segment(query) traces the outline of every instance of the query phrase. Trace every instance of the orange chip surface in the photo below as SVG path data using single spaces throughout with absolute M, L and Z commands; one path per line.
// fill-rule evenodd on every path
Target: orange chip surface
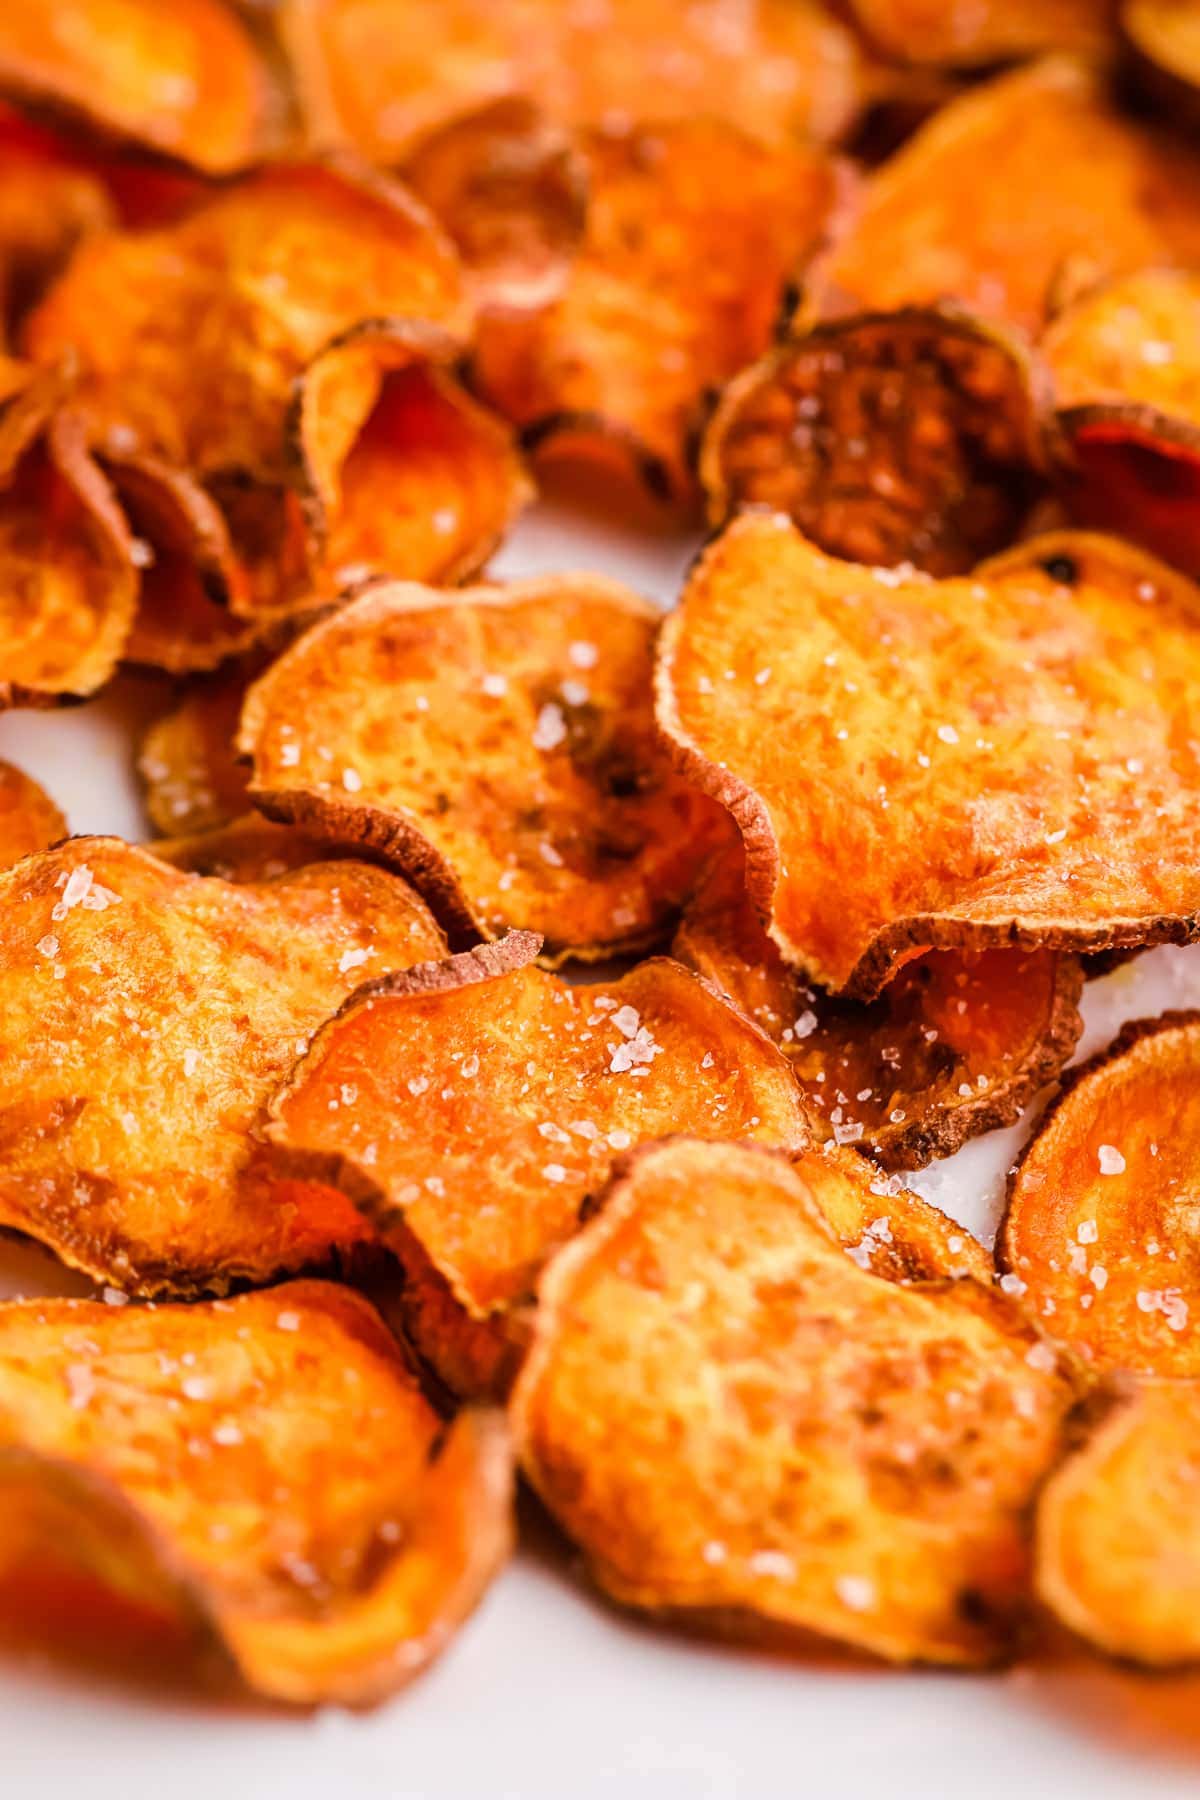
M 1051 58 L 968 92 L 940 111 L 870 182 L 856 223 L 814 276 L 829 301 L 851 311 L 926 304 L 951 297 L 983 317 L 1003 320 L 1035 336 L 1044 325 L 1050 287 L 1065 263 L 1081 258 L 1103 276 L 1158 262 L 1200 263 L 1200 152 L 1113 108 L 1099 76 L 1067 58 Z
M 18 385 L 0 401 L 0 704 L 47 704 L 93 692 L 111 677 L 131 629 L 137 602 L 137 582 L 130 535 L 112 489 L 88 451 L 81 420 L 59 408 L 52 384 L 22 381 L 17 365 L 8 364 L 3 374 Z
M 1137 1384 L 1108 1406 L 1077 1449 L 1051 1477 L 1038 1501 L 1036 1540 L 1036 1581 L 1042 1602 L 1075 1633 L 1103 1653 L 1155 1669 L 1194 1665 L 1200 1658 L 1200 1384 L 1193 1381 L 1150 1381 Z
M 418 897 L 393 875 L 358 863 L 321 864 L 255 888 L 185 875 L 117 839 L 80 838 L 18 864 L 0 879 L 0 1222 L 48 1244 L 68 1265 L 134 1293 L 222 1291 L 231 1284 L 320 1261 L 365 1237 L 360 1219 L 340 1196 L 275 1181 L 264 1172 L 255 1131 L 261 1110 L 314 1030 L 367 975 L 440 955 L 444 942 Z
M 1118 540 L 1067 532 L 1032 540 L 965 577 L 940 582 L 904 571 L 873 570 L 824 557 L 781 515 L 743 514 L 701 557 L 659 641 L 658 716 L 685 772 L 730 809 L 745 842 L 747 890 L 785 959 L 822 985 L 870 999 L 910 957 L 926 949 L 1051 948 L 1091 950 L 1194 938 L 1200 923 L 1200 851 L 1196 802 L 1200 771 L 1190 720 L 1200 700 L 1200 594 L 1189 581 Z
M 907 62 L 955 68 L 970 68 L 1054 50 L 1088 53 L 1107 52 L 1114 44 L 1113 0 L 981 0 L 879 0 L 851 0 L 851 12 L 874 45 L 886 54 Z
M 888 1169 L 913 1168 L 950 1153 L 977 1134 L 1012 1123 L 1039 1088 L 1061 1070 L 1079 1036 L 1082 972 L 1077 959 L 1050 951 L 935 951 L 904 964 L 874 1002 L 837 999 L 805 984 L 784 962 L 745 893 L 741 855 L 728 855 L 717 862 L 688 906 L 672 952 L 723 991 L 784 1050 L 801 1085 L 816 1131 L 840 1143 L 860 1145 Z
M 602 1189 L 619 1150 L 678 1129 L 800 1148 L 807 1136 L 803 1104 L 785 1060 L 763 1035 L 694 975 L 667 959 L 652 959 L 604 987 L 574 987 L 532 964 L 539 942 L 531 933 L 518 934 L 404 977 L 370 984 L 321 1032 L 272 1107 L 271 1138 L 286 1174 L 337 1183 L 389 1242 L 415 1238 L 459 1308 L 504 1335 L 507 1316 L 530 1301 L 542 1262 L 577 1228 L 581 1207 Z M 451 1372 L 437 1340 L 417 1346 L 444 1375 Z
M 91 127 L 135 141 L 215 175 L 229 173 L 262 155 L 276 138 L 278 103 L 255 43 L 232 9 L 218 0 L 173 0 L 166 9 L 156 0 L 13 0 L 0 17 L 0 87 L 18 98 L 63 111 Z
M 115 1589 L 206 1651 L 215 1646 L 248 1689 L 276 1701 L 366 1703 L 390 1694 L 434 1658 L 479 1599 L 509 1551 L 512 1471 L 503 1420 L 493 1413 L 464 1413 L 448 1430 L 429 1404 L 378 1313 L 348 1289 L 306 1280 L 212 1305 L 114 1308 L 82 1300 L 19 1301 L 0 1308 L 0 1608 L 8 1578 L 23 1577 L 30 1600 L 79 1567 L 96 1583 L 71 1623 L 86 1632 L 105 1588 Z
M 563 6 L 560 0 L 436 0 L 283 0 L 280 24 L 310 136 L 319 142 L 350 143 L 377 162 L 395 162 L 428 132 L 503 96 L 532 96 L 556 121 L 586 125 L 651 113 L 662 120 L 725 119 L 768 139 L 835 139 L 849 126 L 863 101 L 861 58 L 849 29 L 809 0 L 612 0 L 600 7 Z
M 1026 1616 L 1029 1564 L 1027 1513 L 1035 1486 L 1055 1456 L 1072 1388 L 1054 1354 L 1007 1296 L 969 1280 L 905 1288 L 854 1266 L 820 1213 L 820 1166 L 799 1172 L 763 1150 L 682 1140 L 646 1148 L 614 1182 L 598 1216 L 550 1265 L 542 1281 L 533 1345 L 514 1394 L 512 1412 L 524 1469 L 607 1593 L 629 1606 L 740 1625 L 752 1635 L 815 1634 L 900 1662 L 986 1664 L 1009 1652 Z
M 248 810 L 249 770 L 237 760 L 234 744 L 246 692 L 261 665 L 251 662 L 224 667 L 219 673 L 190 686 L 177 706 L 148 728 L 139 750 L 138 771 L 144 784 L 146 810 L 154 827 L 166 836 L 193 835 L 226 826 Z
M 36 851 L 43 850 L 67 835 L 67 823 L 61 811 L 39 784 L 11 763 L 0 760 L 0 867 L 5 867 Z
M 115 447 L 157 453 L 203 477 L 235 467 L 268 482 L 288 473 L 285 422 L 294 381 L 323 345 L 367 316 L 409 317 L 438 324 L 458 336 L 469 320 L 458 257 L 422 206 L 395 184 L 341 167 L 310 164 L 273 166 L 228 186 L 179 221 L 159 229 L 100 234 L 85 242 L 25 326 L 26 349 L 38 362 L 70 361 L 79 371 L 78 399 L 97 434 L 116 434 Z
M 1182 270 L 1142 270 L 1087 292 L 1053 322 L 1041 345 L 1052 375 L 1061 424 L 1073 450 L 1075 468 L 1063 491 L 1074 516 L 1087 525 L 1102 525 L 1130 537 L 1192 572 L 1200 569 L 1200 529 L 1195 521 L 1200 494 L 1200 344 L 1200 277 Z
M 692 499 L 691 442 L 702 424 L 709 393 L 765 349 L 789 284 L 822 241 L 845 196 L 844 169 L 821 150 L 800 147 L 772 152 L 727 124 L 699 120 L 662 127 L 593 131 L 585 141 L 590 183 L 585 234 L 562 295 L 536 311 L 485 314 L 475 352 L 474 371 L 483 395 L 523 429 L 528 445 L 544 454 L 624 461 L 657 499 Z
M 1040 383 L 1018 344 L 948 308 L 926 308 L 834 320 L 790 337 L 730 383 L 705 434 L 699 465 L 711 522 L 719 525 L 740 508 L 755 503 L 789 513 L 809 539 L 832 554 L 884 566 L 905 561 L 939 575 L 961 572 L 986 554 L 1011 542 L 1030 503 L 1043 457 Z
M 1007 1268 L 1026 1284 L 1028 1306 L 1043 1316 L 1046 1329 L 1098 1364 L 1167 1376 L 1200 1376 L 1200 1285 L 1194 1276 L 1196 1229 L 1192 1197 L 1200 1156 L 1200 1107 L 1196 1100 L 1200 1053 L 1200 1014 L 1167 1014 L 1160 1020 L 1128 1025 L 1112 1045 L 1072 1075 L 1063 1093 L 1046 1114 L 1013 1175 L 998 1250 Z
M 554 576 L 449 595 L 407 584 L 380 585 L 311 628 L 252 688 L 243 711 L 239 748 L 253 760 L 253 799 L 268 814 L 392 858 L 450 922 L 490 936 L 511 925 L 541 932 L 552 954 L 598 955 L 651 943 L 669 926 L 724 822 L 716 808 L 675 775 L 655 736 L 649 685 L 658 609 L 613 582 L 590 576 Z

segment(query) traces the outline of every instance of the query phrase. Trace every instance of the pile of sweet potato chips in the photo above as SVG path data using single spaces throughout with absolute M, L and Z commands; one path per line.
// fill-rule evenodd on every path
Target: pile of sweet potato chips
M 1119 1659 L 1164 1669 L 1200 1658 L 1200 1014 L 1142 1021 L 1069 1076 L 1085 982 L 1152 944 L 1200 941 L 1200 37 L 1186 8 L 1152 0 L 340 0 L 11 0 L 0 12 L 0 706 L 54 708 L 98 693 L 128 664 L 156 673 L 163 703 L 137 748 L 148 841 L 78 836 L 29 775 L 0 763 L 0 1229 L 39 1243 L 92 1297 L 0 1302 L 0 1613 L 68 1593 L 53 1615 L 87 1641 L 120 1625 L 273 1703 L 373 1703 L 438 1655 L 508 1556 L 519 1475 L 621 1606 L 798 1650 L 819 1641 L 893 1661 L 986 1666 L 1065 1631 Z M 672 611 L 578 568 L 500 583 L 486 565 L 544 486 L 660 530 L 710 529 Z M 902 1175 L 1022 1118 L 1031 1126 L 992 1251 L 905 1185 Z

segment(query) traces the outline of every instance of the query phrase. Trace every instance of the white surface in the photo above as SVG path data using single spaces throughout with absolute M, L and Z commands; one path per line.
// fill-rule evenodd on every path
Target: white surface
M 130 1800 L 167 1795 L 170 1800 L 395 1800 L 402 1795 L 428 1800 L 727 1800 L 805 1795 L 814 1800 L 941 1800 L 958 1792 L 977 1800 L 1085 1795 L 1091 1800 L 1180 1800 L 1200 1793 L 1200 1682 L 1141 1682 L 1084 1659 L 994 1677 L 949 1677 L 781 1659 L 692 1642 L 624 1620 L 600 1606 L 574 1578 L 560 1550 L 540 1541 L 525 1549 L 441 1663 L 401 1698 L 372 1715 L 291 1716 L 228 1708 L 30 1655 L 0 1650 L 0 1795 L 6 1800 Z M 66 714 L 0 716 L 0 752 L 44 780 L 75 829 L 139 834 L 143 826 L 132 771 L 132 725 L 159 703 L 156 683 L 125 681 L 99 702 Z M 540 513 L 526 522 L 495 566 L 507 575 L 565 567 L 602 569 L 669 601 L 694 546 Z M 1106 1042 L 1123 1019 L 1200 1002 L 1200 950 L 1154 952 L 1088 988 L 1086 1050 Z M 985 1237 L 993 1228 L 1005 1172 L 1029 1125 L 981 1140 L 915 1179 L 922 1192 Z M 0 1293 L 81 1290 L 37 1252 L 0 1244 Z

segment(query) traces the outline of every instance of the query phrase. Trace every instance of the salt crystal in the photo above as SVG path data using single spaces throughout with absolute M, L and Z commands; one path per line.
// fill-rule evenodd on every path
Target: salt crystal
M 1107 1144 L 1100 1144 L 1098 1151 L 1098 1163 L 1101 1174 L 1107 1176 L 1118 1175 L 1126 1170 L 1126 1161 L 1122 1153 L 1114 1146 Z
M 553 702 L 547 702 L 540 709 L 532 736 L 532 741 L 535 748 L 541 751 L 551 751 L 563 742 L 567 736 L 567 726 L 561 708 Z
M 568 647 L 568 656 L 573 665 L 580 669 L 591 669 L 595 667 L 599 659 L 599 653 L 597 647 L 592 643 L 584 641 L 575 641 Z
M 287 1332 L 295 1332 L 299 1330 L 301 1322 L 300 1314 L 294 1311 L 281 1311 L 276 1318 L 276 1325 L 279 1330 Z
M 345 790 L 349 792 L 359 792 L 362 788 L 363 784 L 361 775 L 354 769 L 347 767 L 342 774 L 342 783 Z
M 877 1605 L 877 1591 L 874 1583 L 869 1577 L 852 1575 L 843 1575 L 836 1578 L 834 1585 L 836 1595 L 843 1605 L 854 1611 L 870 1611 Z

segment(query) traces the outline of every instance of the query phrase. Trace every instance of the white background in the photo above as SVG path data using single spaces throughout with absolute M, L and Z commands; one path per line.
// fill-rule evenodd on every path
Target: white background
M 1004 1675 L 916 1675 L 834 1661 L 788 1660 L 691 1641 L 620 1618 L 587 1593 L 549 1533 L 534 1520 L 521 1553 L 439 1665 L 396 1700 L 371 1715 L 294 1715 L 216 1702 L 186 1688 L 105 1669 L 103 1655 L 80 1663 L 0 1640 L 0 1795 L 5 1800 L 217 1800 L 274 1795 L 291 1800 L 596 1800 L 725 1800 L 803 1795 L 815 1800 L 942 1800 L 942 1796 L 1175 1800 L 1200 1794 L 1200 1681 L 1138 1680 L 1071 1652 Z M 66 714 L 0 716 L 0 752 L 42 780 L 78 830 L 145 834 L 133 768 L 134 726 L 163 702 L 159 684 L 126 678 L 98 702 Z M 494 567 L 508 576 L 570 567 L 602 569 L 669 603 L 694 544 L 626 529 L 619 533 L 542 509 L 524 523 Z M 1123 1019 L 1200 1003 L 1200 948 L 1156 951 L 1087 990 L 1085 1051 L 1105 1042 Z M 1011 1155 L 1028 1130 L 1028 1121 L 924 1172 L 913 1184 L 979 1234 L 990 1234 Z M 84 1290 L 37 1252 L 0 1243 L 0 1294 Z

